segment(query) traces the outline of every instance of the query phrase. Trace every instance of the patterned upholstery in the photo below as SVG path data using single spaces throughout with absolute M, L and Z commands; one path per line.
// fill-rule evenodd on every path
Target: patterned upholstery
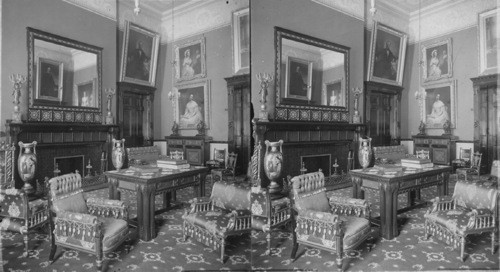
M 455 189 L 452 197 L 438 197 L 433 201 L 433 205 L 424 216 L 425 220 L 425 238 L 434 235 L 445 241 L 452 246 L 461 248 L 460 256 L 463 262 L 465 259 L 464 253 L 466 238 L 468 235 L 486 232 L 490 232 L 492 240 L 492 254 L 494 254 L 495 248 L 494 243 L 497 226 L 498 184 L 488 179 L 478 180 L 469 178 L 468 180 L 459 180 L 455 186 Z
M 191 205 L 186 211 L 183 217 L 183 236 L 185 241 L 189 235 L 205 245 L 211 246 L 215 249 L 220 249 L 221 255 L 221 262 L 224 263 L 225 240 L 229 236 L 237 235 L 251 232 L 250 187 L 248 184 L 243 184 L 220 182 L 215 182 L 213 186 L 211 196 L 194 198 L 190 201 Z
M 0 175 L 0 230 L 11 231 L 21 233 L 24 237 L 25 251 L 22 256 L 28 256 L 28 249 L 29 233 L 46 224 L 48 217 L 48 205 L 46 200 L 38 198 L 30 200 L 30 197 L 21 190 L 14 188 L 14 168 L 15 160 L 14 155 L 15 149 L 14 145 L 2 143 L 0 146 L 0 160 L 1 164 Z
M 74 174 L 72 173 L 52 178 L 49 182 L 49 186 L 50 228 L 53 234 L 51 237 L 51 250 L 49 258 L 52 263 L 58 245 L 82 251 L 96 255 L 97 259 L 96 263 L 99 270 L 101 269 L 103 255 L 114 250 L 125 241 L 129 237 L 128 218 L 128 209 L 123 202 L 116 200 L 90 199 L 85 200 L 81 186 L 82 179 L 79 173 Z
M 407 148 L 403 145 L 399 145 L 397 146 L 381 146 L 373 147 L 374 156 L 375 160 L 375 164 L 380 163 L 399 164 L 401 163 L 401 159 L 405 158 L 409 156 L 408 153 Z
M 295 255 L 298 248 L 298 244 L 302 244 L 337 253 L 337 264 L 340 270 L 342 267 L 343 251 L 354 248 L 366 240 L 370 233 L 370 224 L 369 222 L 370 210 L 369 206 L 365 200 L 352 199 L 339 197 L 328 199 L 325 192 L 326 190 L 323 172 L 317 172 L 300 175 L 291 179 L 293 196 L 292 201 L 297 214 L 295 220 L 296 227 L 293 233 L 293 242 L 292 259 L 295 259 Z

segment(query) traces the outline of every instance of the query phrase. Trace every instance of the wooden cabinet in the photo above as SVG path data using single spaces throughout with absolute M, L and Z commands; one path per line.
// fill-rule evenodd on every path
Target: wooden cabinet
M 238 154 L 236 165 L 236 174 L 246 173 L 253 147 L 252 128 L 251 121 L 253 117 L 251 112 L 253 108 L 251 105 L 250 88 L 250 77 L 247 73 L 246 75 L 239 75 L 224 79 L 227 81 L 228 97 L 228 142 L 229 152 L 234 152 Z
M 481 76 L 472 79 L 474 90 L 474 151 L 482 153 L 482 162 L 480 168 L 481 174 L 489 173 L 492 165 L 493 161 L 499 159 L 500 149 L 499 144 L 500 138 L 497 136 L 500 135 L 500 116 L 498 112 L 498 74 L 494 74 L 492 75 Z
M 204 165 L 207 160 L 209 160 L 209 146 L 210 138 L 205 136 L 166 136 L 165 138 L 167 142 L 167 155 L 172 151 L 180 151 L 184 153 L 184 157 L 188 162 L 189 164 L 196 165 Z
M 414 148 L 415 152 L 419 150 L 428 150 L 430 155 L 430 159 L 436 164 L 451 165 L 451 162 L 455 156 L 456 142 L 459 138 L 455 136 L 437 136 L 417 135 L 413 136 Z

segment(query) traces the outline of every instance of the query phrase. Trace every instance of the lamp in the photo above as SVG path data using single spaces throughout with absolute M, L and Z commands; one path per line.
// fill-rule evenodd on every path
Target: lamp
M 14 74 L 10 76 L 10 80 L 13 84 L 13 92 L 12 94 L 14 98 L 13 105 L 14 103 L 14 110 L 12 116 L 12 123 L 22 123 L 21 116 L 21 114 L 19 104 L 20 103 L 19 99 L 21 95 L 21 88 L 23 84 L 26 80 L 25 76 L 24 76 L 20 74 Z
M 371 0 L 371 8 L 369 10 L 372 16 L 376 16 L 375 15 L 377 11 L 377 9 L 375 7 L 375 0 Z
M 114 122 L 112 113 L 111 109 L 111 105 L 112 101 L 111 100 L 114 95 L 115 95 L 116 91 L 115 89 L 111 88 L 107 88 L 104 90 L 107 96 L 107 113 L 105 121 L 106 124 L 113 124 Z
M 139 4 L 139 0 L 135 0 L 135 6 L 134 11 L 133 9 L 135 15 L 138 15 L 139 14 L 141 10 L 139 6 L 140 2 Z

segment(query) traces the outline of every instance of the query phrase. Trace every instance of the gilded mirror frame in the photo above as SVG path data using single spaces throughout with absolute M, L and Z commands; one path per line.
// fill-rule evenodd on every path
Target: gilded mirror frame
M 33 122 L 58 122 L 81 123 L 102 123 L 102 109 L 101 105 L 102 93 L 102 48 L 36 29 L 27 26 L 28 73 L 27 77 L 28 95 L 29 99 L 28 106 L 28 121 Z M 60 103 L 62 94 L 58 93 L 58 98 L 44 103 L 39 102 L 40 95 L 37 91 L 37 84 L 41 84 L 37 73 L 40 68 L 34 66 L 38 65 L 35 53 L 35 41 L 37 40 L 61 46 L 67 47 L 72 50 L 74 49 L 79 50 L 96 55 L 96 74 L 97 78 L 92 78 L 88 81 L 93 83 L 91 89 L 94 93 L 92 106 L 61 105 Z M 59 87 L 60 92 L 66 92 L 70 93 L 73 101 L 74 89 L 81 81 L 71 85 L 71 88 L 67 88 Z
M 279 27 L 275 27 L 275 107 L 275 120 L 296 121 L 338 122 L 349 122 L 349 63 L 350 55 L 349 57 L 350 48 L 331 42 L 299 33 Z M 290 103 L 287 99 L 288 96 L 286 88 L 282 88 L 282 73 L 288 73 L 282 69 L 282 63 L 283 53 L 282 51 L 283 39 L 288 39 L 296 42 L 305 44 L 340 53 L 344 55 L 344 77 L 339 79 L 342 83 L 343 93 L 342 106 L 314 105 L 294 103 Z M 325 88 L 325 84 L 320 84 L 324 87 L 314 91 L 321 92 L 320 98 L 324 96 Z M 308 97 L 310 97 L 310 91 L 309 89 Z

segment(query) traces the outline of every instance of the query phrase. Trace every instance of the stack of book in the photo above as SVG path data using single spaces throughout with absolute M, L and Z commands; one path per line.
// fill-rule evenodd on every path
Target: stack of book
M 184 160 L 164 159 L 159 159 L 161 160 L 157 160 L 157 166 L 161 168 L 168 169 L 177 170 L 186 169 L 190 168 L 190 166 L 187 161 L 188 160 Z
M 423 169 L 428 168 L 432 168 L 434 165 L 431 161 L 430 159 L 410 158 L 404 158 L 406 159 L 401 159 L 401 166 L 409 168 Z

